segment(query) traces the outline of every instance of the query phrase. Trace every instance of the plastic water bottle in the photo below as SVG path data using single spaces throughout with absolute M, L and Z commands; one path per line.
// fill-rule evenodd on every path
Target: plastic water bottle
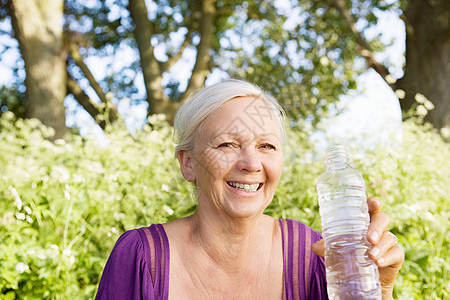
M 366 237 L 369 221 L 369 217 L 365 191 L 365 182 L 359 172 L 349 165 L 349 161 L 346 150 L 343 146 L 337 145 L 328 148 L 326 160 L 327 169 L 320 175 L 317 185 L 321 219 L 322 231 L 325 242 L 325 258 L 328 295 L 330 299 L 381 299 L 381 286 L 379 282 L 378 268 L 373 260 L 368 257 L 368 252 L 371 246 Z

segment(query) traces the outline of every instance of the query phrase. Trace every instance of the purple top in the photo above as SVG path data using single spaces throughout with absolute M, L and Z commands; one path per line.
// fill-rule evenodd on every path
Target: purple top
M 169 261 L 170 257 L 169 242 L 163 226 L 159 223 L 148 227 L 127 231 L 119 238 L 105 266 L 95 299 L 168 299 L 169 285 Z M 289 219 L 279 220 L 282 236 L 284 265 L 283 290 L 283 299 L 328 299 L 327 295 L 324 259 L 316 255 L 311 249 L 311 245 L 322 238 L 320 233 L 297 221 Z

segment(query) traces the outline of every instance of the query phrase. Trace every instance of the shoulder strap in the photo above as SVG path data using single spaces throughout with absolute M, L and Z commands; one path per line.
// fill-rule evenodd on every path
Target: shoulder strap
M 285 281 L 285 299 L 309 299 L 310 295 L 309 286 L 310 288 L 310 272 L 311 250 L 311 230 L 305 225 L 299 222 L 289 219 L 280 220 L 282 230 L 284 247 Z
M 152 283 L 155 293 L 155 299 L 167 299 L 168 295 L 169 263 L 169 248 L 168 239 L 163 227 L 161 224 L 154 224 L 149 227 L 142 228 L 148 242 L 150 258 L 149 267 Z

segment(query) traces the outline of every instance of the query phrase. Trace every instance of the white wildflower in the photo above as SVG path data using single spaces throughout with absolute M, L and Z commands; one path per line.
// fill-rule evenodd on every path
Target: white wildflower
M 411 204 L 413 205 L 408 205 L 407 208 L 414 214 L 415 214 L 422 209 L 421 208 L 418 204 Z
M 429 211 L 425 211 L 424 214 L 424 218 L 429 221 L 431 222 L 435 220 L 435 219 L 434 215 L 430 212 Z
M 29 206 L 24 206 L 24 210 L 25 210 L 27 214 L 31 214 L 32 212 L 32 211 Z
M 67 200 L 70 200 L 71 198 L 71 196 L 68 190 L 64 190 L 64 195 Z
M 10 111 L 5 111 L 7 112 L 3 113 L 2 117 L 7 120 L 13 120 L 15 117 L 14 113 L 13 113 Z
M 418 115 L 423 116 L 425 116 L 428 112 L 428 110 L 426 109 L 424 105 L 418 105 L 416 109 Z
M 67 257 L 71 256 L 72 252 L 70 249 L 67 248 L 63 250 L 63 255 L 67 256 Z
M 17 191 L 14 187 L 10 186 L 9 185 L 9 189 L 13 195 L 13 196 L 15 199 L 16 205 L 18 210 L 21 210 L 23 205 L 23 203 Z
M 405 91 L 401 89 L 397 89 L 395 92 L 395 93 L 399 99 L 404 99 L 406 95 Z
M 20 220 L 25 220 L 26 217 L 24 213 L 17 213 L 16 212 L 15 217 Z
M 27 222 L 31 224 L 33 223 L 33 219 L 28 215 L 26 217 Z
M 414 97 L 417 102 L 423 104 L 428 100 L 424 95 L 420 93 L 416 93 L 415 97 Z
M 97 162 L 93 162 L 87 166 L 89 170 L 94 172 L 97 173 L 103 173 L 105 170 L 102 165 L 103 164 L 101 164 Z
M 163 183 L 161 187 L 161 190 L 165 192 L 169 192 L 170 191 L 170 187 L 166 184 Z
M 49 247 L 53 250 L 58 251 L 59 251 L 59 247 L 57 245 L 53 244 Z
M 450 128 L 444 127 L 445 128 L 441 128 L 441 130 L 440 130 L 443 137 L 445 138 L 449 138 L 450 136 Z
M 424 104 L 424 105 L 427 110 L 431 110 L 435 108 L 434 104 L 430 101 L 428 100 L 426 100 Z
M 82 175 L 78 174 L 74 174 L 73 177 L 73 181 L 77 183 L 81 183 L 85 182 L 85 178 Z
M 62 139 L 58 139 L 53 142 L 57 145 L 64 145 L 65 143 L 66 142 Z
M 52 167 L 51 177 L 57 178 L 59 182 L 67 182 L 70 178 L 70 172 L 63 166 L 57 165 Z
M 22 273 L 28 270 L 29 270 L 29 269 L 28 265 L 24 264 L 26 263 L 20 262 L 16 264 L 15 268 L 18 272 Z
M 387 83 L 390 84 L 392 84 L 396 82 L 398 80 L 396 79 L 391 75 L 389 73 L 385 78 Z
M 34 127 L 32 128 L 37 128 L 40 124 L 41 126 L 41 123 L 39 119 L 35 118 L 29 118 L 27 121 L 29 126 Z
M 326 66 L 330 65 L 329 64 L 329 60 L 327 56 L 322 56 L 320 59 L 320 61 L 321 65 Z
M 168 206 L 166 205 L 164 205 L 163 208 L 169 215 L 173 215 L 174 214 L 174 210 Z
M 37 256 L 38 258 L 43 260 L 47 258 L 47 256 L 46 256 L 44 251 L 41 250 L 41 252 L 40 250 Z

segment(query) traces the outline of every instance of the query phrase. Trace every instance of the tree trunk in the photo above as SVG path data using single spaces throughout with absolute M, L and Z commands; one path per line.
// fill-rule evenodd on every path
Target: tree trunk
M 65 54 L 63 48 L 63 0 L 42 0 L 38 1 L 18 0 L 13 0 L 11 10 L 12 23 L 22 56 L 25 63 L 26 77 L 25 81 L 26 89 L 27 117 L 40 119 L 43 124 L 53 127 L 55 131 L 54 139 L 61 138 L 66 131 L 64 99 L 66 95 L 66 67 Z
M 148 108 L 148 114 L 163 113 L 168 113 L 170 104 L 168 97 L 164 94 L 162 84 L 162 74 L 159 63 L 153 55 L 154 48 L 151 44 L 151 39 L 152 35 L 151 24 L 148 18 L 148 12 L 144 0 L 134 0 L 129 2 L 128 9 L 135 25 L 134 33 L 141 59 L 141 66 L 143 74 L 147 96 Z
M 202 87 L 208 75 L 211 71 L 210 64 L 210 52 L 214 29 L 214 20 L 216 13 L 215 0 L 202 0 L 202 15 L 200 27 L 201 40 L 197 48 L 197 52 L 196 61 L 187 87 L 181 98 L 181 103 L 186 102 L 191 93 Z
M 400 100 L 400 104 L 403 111 L 409 110 L 414 103 L 416 103 L 415 97 L 417 93 L 422 94 L 433 103 L 434 109 L 430 110 L 424 120 L 431 122 L 435 128 L 448 128 L 450 131 L 450 90 L 449 86 L 450 80 L 450 1 L 446 0 L 409 0 L 403 16 L 406 26 L 406 64 L 404 70 L 404 75 L 397 83 L 396 87 L 405 91 L 406 93 L 405 99 Z

